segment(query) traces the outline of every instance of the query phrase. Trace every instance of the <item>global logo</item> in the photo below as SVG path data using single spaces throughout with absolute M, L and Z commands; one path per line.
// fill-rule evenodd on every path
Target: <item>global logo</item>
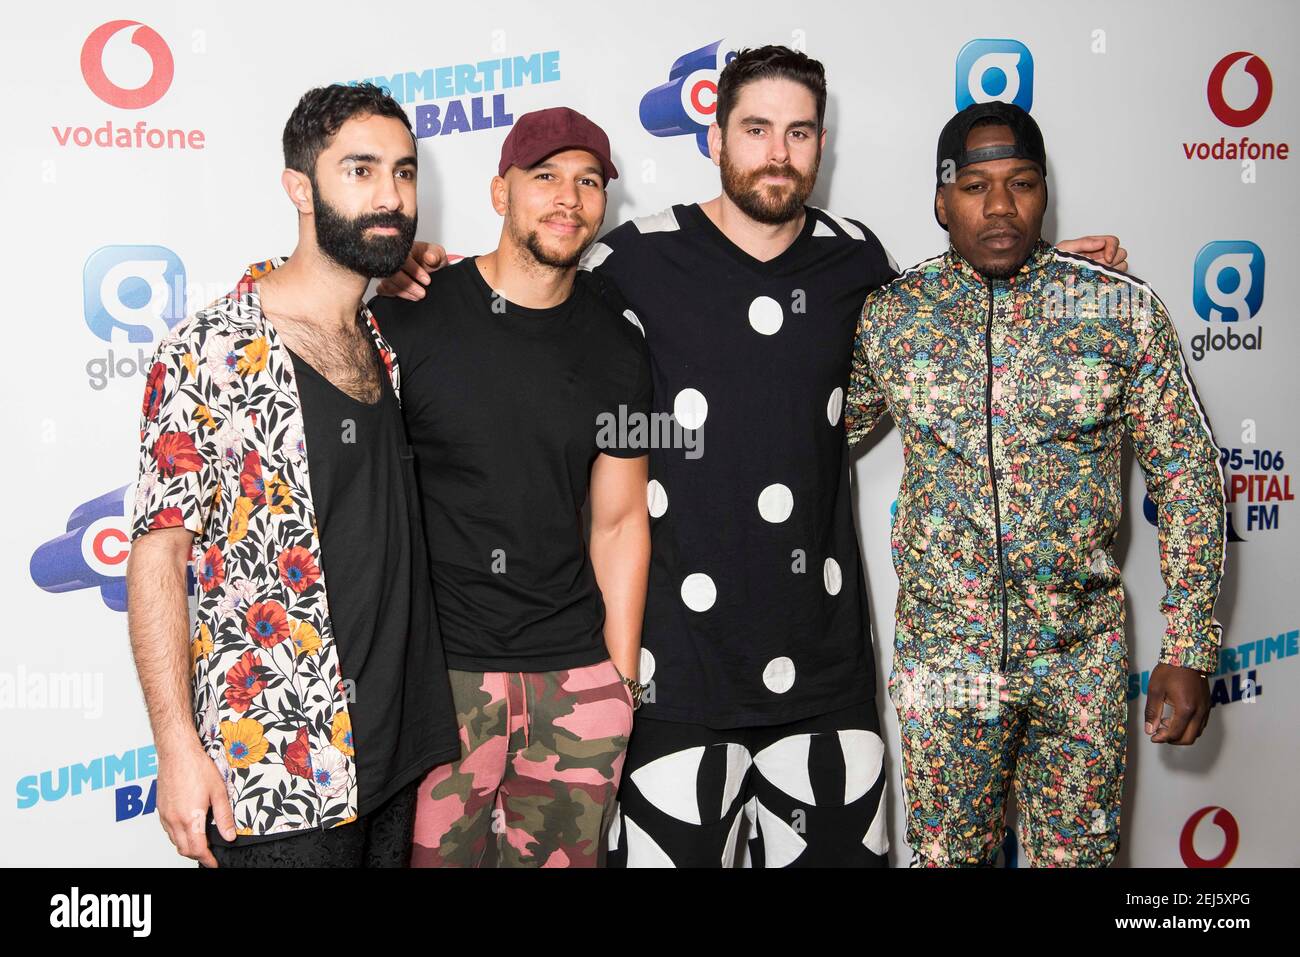
M 956 108 L 961 110 L 974 104 L 1000 101 L 1014 104 L 1029 112 L 1032 108 L 1034 63 L 1030 50 L 1021 42 L 1011 39 L 974 39 L 965 44 L 958 53 L 956 64 Z
M 130 543 L 127 520 L 134 496 L 132 486 L 128 485 L 113 490 L 76 508 L 68 519 L 65 533 L 40 546 L 30 560 L 30 573 L 35 583 L 45 591 L 55 593 L 97 587 L 105 604 L 113 611 L 126 612 L 126 593 L 125 572 Z
M 1188 819 L 1181 832 L 1179 843 L 1180 854 L 1185 865 L 1189 868 L 1222 868 L 1228 865 L 1239 845 L 1239 830 L 1237 822 L 1231 813 L 1224 808 L 1213 806 L 1207 806 L 1198 810 Z M 1205 857 L 1198 851 L 1196 838 L 1198 827 L 1205 818 L 1212 814 L 1211 823 L 1217 827 L 1222 834 L 1222 847 L 1214 857 Z
M 705 156 L 709 156 L 707 138 L 708 128 L 715 121 L 718 77 L 727 64 L 736 57 L 735 47 L 726 40 L 720 40 L 680 56 L 672 65 L 667 82 L 647 92 L 640 101 L 639 116 L 643 128 L 653 135 L 663 137 L 693 134 L 700 152 Z
M 89 35 L 82 47 L 80 61 L 82 74 L 90 90 L 100 99 L 111 106 L 123 109 L 140 109 L 153 105 L 168 91 L 174 77 L 174 59 L 168 45 L 156 31 L 134 20 L 114 20 L 101 25 Z M 136 27 L 130 38 L 131 43 L 148 54 L 151 67 L 149 77 L 139 86 L 128 88 L 113 82 L 105 72 L 103 63 L 105 48 L 114 36 L 130 27 Z
M 103 247 L 90 255 L 83 270 L 83 292 L 85 320 L 91 331 L 102 340 L 109 342 L 145 343 L 162 339 L 185 315 L 185 268 L 177 255 L 165 246 L 116 245 Z
M 1227 55 L 1220 60 L 1211 71 L 1207 86 L 1207 97 L 1211 111 L 1222 123 L 1235 128 L 1249 126 L 1261 118 L 1270 105 L 1273 91 L 1273 81 L 1266 63 L 1259 57 L 1251 53 L 1238 51 Z M 1242 69 L 1255 81 L 1255 96 L 1250 104 L 1242 108 L 1235 108 L 1229 105 L 1224 95 L 1224 86 L 1231 69 L 1243 60 L 1247 61 Z
M 1258 351 L 1262 349 L 1262 328 L 1239 334 L 1233 325 L 1256 316 L 1262 307 L 1264 292 L 1265 258 L 1260 248 L 1250 241 L 1217 241 L 1206 244 L 1197 254 L 1193 272 L 1193 305 L 1198 315 L 1207 322 L 1233 324 L 1222 331 L 1211 329 L 1193 336 L 1190 341 L 1193 358 L 1200 362 L 1209 352 L 1228 351 Z

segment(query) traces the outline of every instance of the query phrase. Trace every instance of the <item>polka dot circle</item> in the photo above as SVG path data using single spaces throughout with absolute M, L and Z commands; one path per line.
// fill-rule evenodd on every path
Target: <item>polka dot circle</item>
M 758 498 L 757 503 L 758 511 L 763 519 L 771 523 L 782 523 L 790 516 L 793 506 L 793 497 L 790 489 L 784 485 L 779 483 L 770 485 L 763 489 Z
M 772 659 L 766 666 L 763 673 L 763 681 L 766 687 L 771 691 L 778 694 L 783 694 L 791 688 L 795 680 L 795 669 L 793 661 L 788 657 L 783 656 Z
M 645 334 L 644 328 L 636 314 L 630 309 L 626 309 L 623 313 L 624 317 L 639 330 L 644 338 Z
M 702 393 L 692 387 L 680 391 L 675 397 L 673 408 L 675 418 L 683 428 L 694 430 L 700 428 L 704 423 L 708 414 L 708 402 Z
M 639 672 L 638 681 L 643 684 L 647 683 L 652 679 L 656 666 L 655 658 L 649 650 L 643 646 L 640 651 Z
M 830 595 L 836 595 L 840 592 L 842 585 L 842 571 L 837 562 L 832 558 L 827 558 L 824 563 L 823 570 L 823 579 L 826 590 Z
M 713 581 L 706 573 L 693 573 L 685 578 L 681 586 L 680 595 L 687 607 L 696 612 L 703 612 L 709 610 L 714 604 L 716 600 L 716 588 Z
M 844 394 L 844 389 L 838 386 L 831 394 L 827 406 L 827 416 L 829 423 L 833 426 L 839 422 L 843 410 Z
M 751 302 L 748 313 L 749 322 L 756 331 L 764 335 L 772 335 L 780 329 L 783 323 L 783 312 L 780 304 L 773 298 L 766 296 L 759 296 Z
M 668 497 L 663 485 L 657 480 L 652 479 L 647 483 L 647 501 L 649 514 L 654 518 L 658 518 L 665 514 L 668 506 Z

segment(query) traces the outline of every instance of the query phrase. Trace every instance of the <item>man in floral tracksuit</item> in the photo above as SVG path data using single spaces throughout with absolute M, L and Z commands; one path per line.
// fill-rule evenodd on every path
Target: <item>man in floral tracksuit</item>
M 1018 107 L 995 103 L 971 106 L 950 120 L 939 140 L 935 213 L 952 238 L 946 254 L 920 264 L 868 297 L 860 322 L 845 418 L 850 444 L 863 439 L 887 410 L 901 432 L 906 463 L 890 542 L 899 581 L 894 665 L 888 688 L 899 715 L 909 842 L 916 867 L 989 864 L 1003 839 L 1006 795 L 1015 780 L 1021 849 L 1033 866 L 1101 866 L 1117 852 L 1127 731 L 1124 591 L 1111 546 L 1122 516 L 1121 447 L 1128 435 L 1157 509 L 1166 632 L 1146 704 L 1145 731 L 1156 743 L 1193 744 L 1210 711 L 1207 675 L 1216 668 L 1220 637 L 1212 613 L 1223 565 L 1225 506 L 1217 450 L 1164 306 L 1146 284 L 1083 258 L 1062 253 L 1039 238 L 1046 203 L 1045 152 L 1036 123 Z

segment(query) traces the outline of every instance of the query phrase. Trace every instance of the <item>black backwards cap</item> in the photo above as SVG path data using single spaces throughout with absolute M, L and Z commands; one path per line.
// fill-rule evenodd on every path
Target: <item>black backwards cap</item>
M 1038 164 L 1045 178 L 1046 174 L 1045 147 L 1040 129 L 1034 119 L 1019 106 L 998 101 L 973 104 L 955 114 L 944 127 L 939 136 L 936 161 L 936 189 L 943 187 L 945 172 L 952 178 L 960 169 L 973 164 L 1009 158 L 1022 158 Z M 1011 129 L 1014 143 L 1009 145 L 996 145 L 968 151 L 965 145 L 972 128 L 981 120 L 992 120 Z

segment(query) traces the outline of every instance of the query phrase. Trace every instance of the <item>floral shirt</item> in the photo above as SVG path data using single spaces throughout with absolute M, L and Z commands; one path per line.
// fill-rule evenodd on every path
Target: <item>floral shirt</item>
M 310 487 L 302 412 L 291 356 L 261 312 L 255 281 L 283 263 L 275 259 L 252 265 L 235 289 L 176 328 L 158 347 L 147 381 L 142 412 L 139 473 L 132 524 L 132 540 L 158 528 L 185 527 L 195 534 L 193 562 L 198 609 L 191 642 L 193 711 L 202 744 L 224 777 L 239 835 L 260 836 L 343 825 L 355 819 L 358 799 L 348 697 L 332 629 Z M 360 311 L 398 393 L 399 367 L 368 309 Z
M 1090 637 L 1124 629 L 1122 576 L 1112 548 L 1122 516 L 1121 449 L 1126 436 L 1131 442 L 1157 514 L 1166 627 L 1160 661 L 1212 673 L 1217 664 L 1221 633 L 1212 615 L 1224 562 L 1225 499 L 1218 450 L 1181 354 L 1176 333 L 1161 301 L 1141 282 L 1041 243 L 1015 276 L 991 284 L 954 251 L 920 264 L 868 297 L 859 325 L 845 416 L 850 445 L 862 440 L 887 410 L 901 432 L 905 463 L 892 534 L 892 554 L 899 581 L 895 646 L 903 659 L 936 668 L 1002 672 L 1046 668 Z

